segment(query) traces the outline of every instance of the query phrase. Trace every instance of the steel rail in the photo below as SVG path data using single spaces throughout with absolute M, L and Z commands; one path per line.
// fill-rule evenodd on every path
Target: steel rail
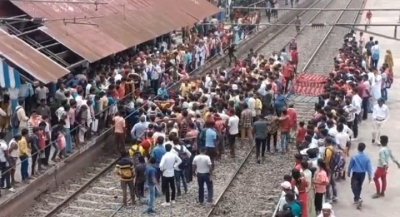
M 118 160 L 115 160 L 107 166 L 83 185 L 76 191 L 65 199 L 59 204 L 46 214 L 44 217 L 50 217 L 55 215 L 61 212 L 63 208 L 67 206 L 71 202 L 79 195 L 90 187 L 91 184 L 100 178 L 112 168 L 114 167 Z M 263 43 L 254 50 L 258 51 L 273 40 L 285 30 L 290 26 L 285 26 L 277 32 L 265 42 Z M 248 152 L 239 169 L 231 178 L 230 183 L 236 177 L 237 173 L 243 166 L 250 156 L 254 149 L 254 145 L 249 152 Z M 205 71 L 210 68 L 218 64 L 219 62 L 218 60 L 213 63 L 212 62 L 210 66 L 199 69 L 199 71 Z M 119 206 L 115 211 L 110 217 L 116 216 L 123 206 Z M 265 32 L 270 28 L 266 28 L 259 32 L 254 34 L 252 37 L 254 37 L 254 35 L 258 35 Z M 319 0 L 311 5 L 310 8 L 311 8 L 322 0 Z M 298 14 L 301 16 L 308 11 L 304 11 Z M 321 12 L 320 12 L 311 19 L 315 19 Z M 293 20 L 289 23 L 294 23 L 294 18 Z M 243 48 L 246 44 L 248 43 L 243 43 Z M 221 194 L 218 200 L 222 198 Z M 329 5 L 332 0 L 325 6 Z M 304 30 L 303 27 L 300 32 Z M 290 43 L 288 42 L 285 47 Z M 251 39 L 247 41 L 253 41 Z M 226 186 L 225 189 L 226 190 L 228 186 Z M 129 197 L 129 202 L 131 199 Z M 213 212 L 211 210 L 210 214 Z
M 272 217 L 275 217 L 279 210 L 280 205 L 280 201 L 279 201 L 272 215 Z M 323 40 L 323 42 L 326 41 L 326 40 L 328 36 L 332 31 L 335 26 L 332 26 L 331 28 L 326 35 Z M 356 24 L 358 19 L 360 15 L 360 13 L 357 13 L 354 18 L 353 21 L 354 24 Z M 309 66 L 312 61 L 310 61 L 304 66 L 302 71 L 305 71 Z M 337 23 L 339 20 L 343 15 L 345 11 L 343 11 L 336 20 Z M 365 4 L 366 3 L 365 0 L 362 1 L 360 8 L 362 8 Z M 316 50 L 317 51 L 321 49 L 323 43 L 319 45 Z M 318 52 L 314 52 L 312 58 L 310 59 L 314 59 L 317 53 Z M 350 4 L 353 0 L 351 0 L 347 6 L 351 5 Z
M 255 146 L 252 146 L 251 150 L 249 151 L 239 167 L 236 171 L 231 177 L 228 183 L 224 188 L 221 194 L 219 195 L 210 211 L 208 212 L 206 216 L 208 217 L 212 216 L 216 208 L 218 203 L 222 202 L 222 198 L 225 194 L 236 178 L 240 171 L 244 166 L 249 159 L 251 155 L 255 148 Z M 256 48 L 255 51 L 257 52 L 262 49 L 267 45 L 271 43 L 274 39 L 285 31 L 290 25 L 286 25 L 277 32 L 266 41 Z M 316 19 L 321 13 L 323 11 L 319 11 L 318 13 L 311 18 L 311 21 Z M 300 29 L 299 33 L 295 33 L 297 34 L 293 37 L 296 37 L 302 33 L 306 27 L 304 25 L 304 27 Z M 324 8 L 328 7 L 333 1 L 334 0 L 330 0 L 325 6 L 324 4 Z M 309 7 L 311 8 L 317 4 L 321 2 L 322 1 L 318 1 L 313 4 Z M 303 15 L 309 11 L 305 10 L 300 13 L 299 16 Z M 290 43 L 290 41 L 286 43 L 282 49 L 287 47 Z M 294 23 L 295 20 L 294 20 L 289 23 Z
M 325 43 L 329 36 L 333 30 L 335 26 L 331 26 L 321 42 L 320 42 L 318 46 L 303 68 L 302 71 L 303 72 L 307 70 L 308 69 L 322 47 Z M 338 17 L 336 19 L 334 23 L 338 23 L 340 19 L 346 11 L 342 11 Z M 357 13 L 353 21 L 354 25 L 356 23 L 359 16 L 359 13 Z M 347 3 L 346 8 L 354 1 L 352 0 L 350 0 L 348 4 Z M 362 1 L 361 7 L 364 5 L 365 1 L 365 0 Z
M 111 170 L 118 161 L 120 159 L 117 159 L 115 160 L 106 166 L 99 172 L 93 177 L 84 184 L 76 191 L 70 195 L 55 207 L 43 216 L 46 217 L 51 217 L 56 215 L 60 212 L 61 212 L 64 207 L 65 207 L 71 202 L 79 195 L 87 189 L 89 188 L 92 183 L 93 183 L 105 174 Z
M 302 11 L 306 10 L 313 11 L 355 11 L 400 11 L 400 8 L 364 8 L 360 9 L 356 8 L 349 8 L 345 7 L 347 8 L 332 8 L 326 9 L 322 8 L 310 8 L 312 9 L 304 8 L 277 8 L 273 10 L 282 11 Z M 271 8 L 265 7 L 251 7 L 251 9 L 260 10 L 270 9 Z M 249 7 L 238 6 L 234 6 L 231 8 L 236 9 L 246 9 Z

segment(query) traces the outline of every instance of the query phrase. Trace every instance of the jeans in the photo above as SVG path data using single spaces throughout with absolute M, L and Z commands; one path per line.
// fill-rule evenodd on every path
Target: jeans
M 65 154 L 68 153 L 70 153 L 72 150 L 72 140 L 70 132 L 70 128 L 64 128 L 65 130 L 65 135 L 66 143 Z
M 365 179 L 365 173 L 361 173 L 353 172 L 351 179 L 351 187 L 354 197 L 354 202 L 358 202 L 361 198 L 360 198 L 362 190 L 362 186 Z
M 358 130 L 359 116 L 360 115 L 355 114 L 355 118 L 352 125 L 352 130 L 354 134 L 354 138 L 358 138 L 358 134 L 359 134 Z
M 28 158 L 29 160 L 28 156 L 20 156 L 20 158 L 21 164 L 20 162 L 21 169 L 20 167 L 21 173 L 21 177 L 23 181 L 28 179 L 29 178 L 28 169 L 29 165 Z
M 288 147 L 288 143 L 290 139 L 290 135 L 289 132 L 281 132 L 281 141 L 280 145 L 281 147 L 281 151 L 284 152 Z
M 363 110 L 362 116 L 363 114 L 362 119 L 365 120 L 368 118 L 369 105 L 368 107 L 369 101 L 369 97 L 364 97 L 362 100 L 362 112 Z
M 372 68 L 377 68 L 379 59 L 375 59 L 371 58 L 371 64 Z
M 154 203 L 156 195 L 156 188 L 154 184 L 149 184 L 148 187 L 148 204 L 147 202 L 148 207 L 146 211 L 154 211 Z
M 334 175 L 335 174 L 331 173 L 329 179 L 329 183 L 326 187 L 326 200 L 332 200 L 332 199 L 337 197 L 337 191 L 336 184 L 335 180 Z M 332 188 L 332 192 L 331 190 Z
M 381 91 L 381 97 L 386 101 L 388 98 L 387 89 L 386 88 L 382 88 Z
M 207 198 L 208 202 L 212 202 L 213 194 L 213 184 L 211 179 L 210 178 L 210 174 L 208 173 L 197 173 L 197 177 L 199 192 L 198 199 L 200 203 L 203 203 L 204 201 L 204 184 L 208 185 L 207 186 L 208 197 Z
M 177 191 L 177 196 L 180 196 L 181 194 L 181 180 L 183 185 L 186 194 L 188 190 L 188 189 L 186 181 L 185 172 L 185 170 L 179 170 L 181 171 L 176 170 L 174 171 L 175 177 L 175 183 Z
M 260 156 L 260 152 L 261 152 L 261 156 L 264 157 L 265 155 L 266 146 L 267 140 L 265 139 L 255 138 L 256 152 L 256 154 L 257 160 Z
M 8 189 L 11 188 L 11 180 L 10 169 L 11 168 L 6 166 L 6 162 L 1 162 L 0 164 L 1 174 L 1 178 L 0 187 L 4 187 Z
M 174 179 L 175 181 L 174 177 L 164 177 L 163 175 L 162 180 L 162 184 L 163 190 L 165 193 L 166 201 L 168 204 L 171 200 L 174 201 L 175 199 L 175 192 L 176 194 Z

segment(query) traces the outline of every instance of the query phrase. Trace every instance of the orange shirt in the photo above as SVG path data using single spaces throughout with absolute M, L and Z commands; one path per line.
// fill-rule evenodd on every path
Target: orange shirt
M 114 132 L 117 133 L 124 133 L 125 131 L 125 129 L 126 125 L 125 120 L 124 118 L 119 116 L 116 116 L 113 118 L 115 127 L 114 128 Z

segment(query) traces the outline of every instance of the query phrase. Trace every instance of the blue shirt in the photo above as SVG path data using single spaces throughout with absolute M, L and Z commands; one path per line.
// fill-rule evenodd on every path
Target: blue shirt
M 217 138 L 217 134 L 215 130 L 211 129 L 207 129 L 206 132 L 205 139 L 205 143 L 206 147 L 215 147 L 215 141 Z
M 371 163 L 370 159 L 367 155 L 362 152 L 358 152 L 358 153 L 352 156 L 348 167 L 348 175 L 352 174 L 351 173 L 351 172 L 364 173 L 368 173 L 368 176 L 371 177 L 372 171 Z
M 144 134 L 144 133 L 148 126 L 148 122 L 138 122 L 140 123 L 136 123 L 133 127 L 131 131 L 131 134 L 132 138 L 137 139 L 141 139 Z
M 148 185 L 153 185 L 157 184 L 153 182 L 153 178 L 157 177 L 156 176 L 157 171 L 155 167 L 151 165 L 147 165 L 146 167 L 145 174 L 145 180 Z
M 166 152 L 164 147 L 161 143 L 161 145 L 157 145 L 152 151 L 151 153 L 151 157 L 155 158 L 156 160 L 156 167 L 159 168 L 159 165 L 161 161 L 161 159 Z
M 291 209 L 291 212 L 294 217 L 300 217 L 301 215 L 301 209 L 300 205 L 295 202 L 291 202 L 289 205 Z
M 166 89 L 164 88 L 159 88 L 157 92 L 157 96 L 158 95 L 165 99 L 166 97 L 167 99 L 169 95 Z

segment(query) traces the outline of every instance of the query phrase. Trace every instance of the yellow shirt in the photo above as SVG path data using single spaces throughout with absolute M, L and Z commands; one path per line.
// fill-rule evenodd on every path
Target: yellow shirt
M 139 145 L 136 144 L 134 145 L 130 148 L 128 152 L 129 152 L 129 156 L 132 157 L 134 156 L 132 155 L 136 154 L 134 153 L 138 151 L 141 155 L 144 155 L 145 151 L 143 147 Z
M 180 91 L 182 96 L 185 96 L 189 95 L 190 89 L 191 88 L 189 84 L 182 83 L 180 87 Z
M 255 102 L 255 109 L 260 109 L 261 111 L 262 107 L 262 103 L 260 99 L 256 99 Z
M 20 141 L 18 143 L 19 152 L 20 156 L 28 156 L 29 154 L 29 150 L 27 142 L 25 138 L 23 136 Z

